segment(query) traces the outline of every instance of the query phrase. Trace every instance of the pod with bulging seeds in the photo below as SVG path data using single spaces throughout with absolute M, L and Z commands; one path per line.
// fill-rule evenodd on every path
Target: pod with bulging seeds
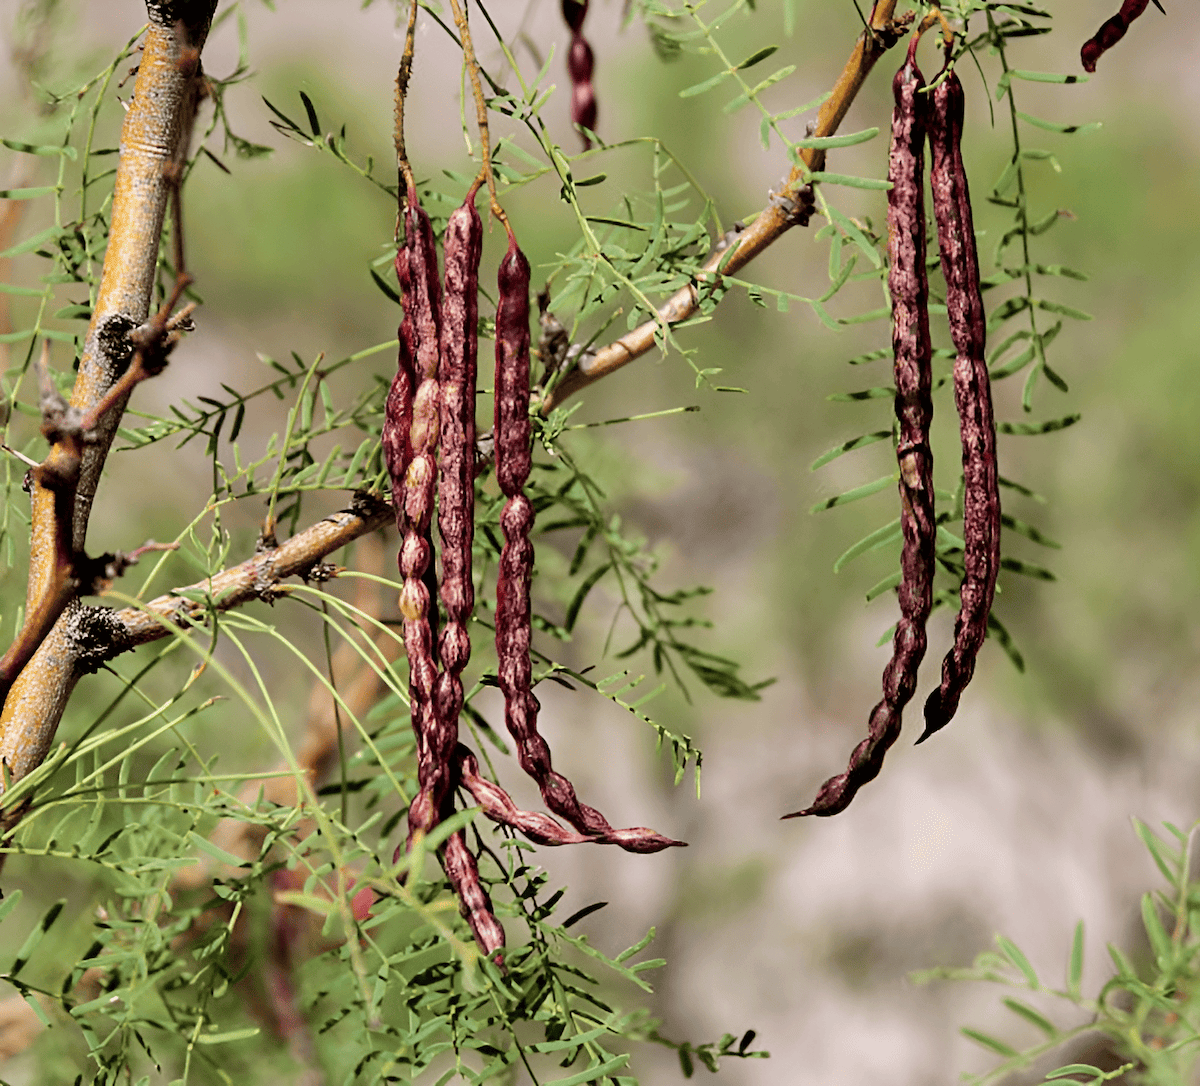
M 831 816 L 847 808 L 861 786 L 878 776 L 886 753 L 900 733 L 903 707 L 911 700 L 926 647 L 926 622 L 931 609 L 936 533 L 929 429 L 932 417 L 931 383 L 931 347 L 928 318 L 923 172 L 927 104 L 923 78 L 914 60 L 918 38 L 914 35 L 906 61 L 893 80 L 894 104 L 888 178 L 892 185 L 888 198 L 889 256 L 888 286 L 892 301 L 895 407 L 899 434 L 897 449 L 903 542 L 901 558 L 902 578 L 899 588 L 900 618 L 896 627 L 891 658 L 883 674 L 883 696 L 870 715 L 868 735 L 851 753 L 846 771 L 825 781 L 810 807 L 782 817 Z

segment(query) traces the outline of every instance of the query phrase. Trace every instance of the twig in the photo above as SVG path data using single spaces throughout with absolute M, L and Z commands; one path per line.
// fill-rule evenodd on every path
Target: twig
M 398 191 L 402 194 L 411 188 L 415 188 L 415 182 L 407 157 L 404 134 L 404 110 L 415 50 L 415 26 L 419 0 L 410 0 L 409 15 L 406 29 L 404 50 L 398 70 L 396 82 L 394 117 L 394 143 L 396 154 L 399 186 Z M 397 224 L 397 234 L 399 230 L 399 218 Z
M 491 163 L 491 148 L 486 100 L 481 83 L 479 66 L 474 52 L 465 5 L 467 0 L 449 0 L 454 19 L 460 37 L 464 63 L 471 83 L 476 106 L 477 125 L 482 146 L 481 174 L 486 180 L 492 213 L 502 223 L 511 235 L 506 214 L 498 201 L 494 175 Z
M 801 193 L 808 172 L 823 169 L 824 150 L 805 148 L 800 155 L 803 164 L 793 168 L 784 187 L 735 240 L 733 254 L 720 247 L 711 254 L 693 283 L 680 289 L 659 308 L 655 317 L 590 356 L 580 358 L 578 366 L 544 394 L 538 409 L 545 415 L 571 396 L 650 351 L 663 326 L 683 322 L 697 311 L 699 304 L 698 284 L 712 280 L 719 266 L 725 274 L 734 274 L 780 237 L 797 221 L 789 207 L 793 200 L 783 198 Z M 834 135 L 877 60 L 898 40 L 899 31 L 909 20 L 894 21 L 896 0 L 878 0 L 867 30 L 863 32 L 826 102 L 821 106 L 813 134 L 818 137 Z

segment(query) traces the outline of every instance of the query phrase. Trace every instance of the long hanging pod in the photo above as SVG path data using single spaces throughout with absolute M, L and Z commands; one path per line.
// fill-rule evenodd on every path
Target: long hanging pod
M 888 179 L 893 184 L 888 196 L 889 258 L 888 286 L 892 301 L 895 402 L 899 433 L 897 448 L 903 541 L 899 592 L 900 616 L 893 639 L 892 657 L 883 673 L 883 697 L 871 713 L 867 737 L 852 751 L 846 771 L 825 781 L 810 807 L 782 817 L 831 816 L 847 808 L 861 786 L 879 775 L 886 752 L 899 736 L 903 709 L 914 694 L 918 670 L 926 648 L 926 622 L 931 609 L 936 535 L 929 428 L 932 417 L 931 384 L 931 345 L 928 323 L 923 167 L 927 108 L 923 77 L 914 59 L 918 37 L 914 35 L 905 62 L 893 81 L 894 103 Z
M 926 726 L 918 744 L 948 724 L 956 711 L 963 691 L 973 677 L 977 656 L 985 638 L 1000 561 L 1001 514 L 997 466 L 996 435 L 988 369 L 985 356 L 986 319 L 981 294 L 979 268 L 968 185 L 960 148 L 964 117 L 964 92 L 953 68 L 930 95 L 929 134 L 931 153 L 931 186 L 951 334 L 957 354 L 953 372 L 955 400 L 960 420 L 964 489 L 963 537 L 965 542 L 963 579 L 953 647 L 943 660 L 941 686 L 930 695 L 924 707 Z
M 538 702 L 532 691 L 530 590 L 534 553 L 530 537 L 535 511 L 523 489 L 531 469 L 529 402 L 530 357 L 529 304 L 530 266 L 510 231 L 508 251 L 499 268 L 496 322 L 495 436 L 497 481 L 507 499 L 500 520 L 505 540 L 499 564 L 495 621 L 499 684 L 504 695 L 506 725 L 516 741 L 521 767 L 536 781 L 548 807 L 591 841 L 615 844 L 630 852 L 654 852 L 681 843 L 643 827 L 615 830 L 599 811 L 579 801 L 572 783 L 553 769 L 549 747 L 537 729 Z
M 477 303 L 478 267 L 482 244 L 482 224 L 474 205 L 476 185 L 448 222 L 444 241 L 446 284 L 442 292 L 432 227 L 410 184 L 405 211 L 405 241 L 395 264 L 404 307 L 397 372 L 386 402 L 383 444 L 402 541 L 398 564 L 404 579 L 400 602 L 410 674 L 410 706 L 417 745 L 418 791 L 409 808 L 409 845 L 416 833 L 426 834 L 453 812 L 458 724 L 463 699 L 461 673 L 470 656 L 467 626 L 473 606 L 471 548 L 473 536 Z M 460 830 L 447 839 L 440 851 L 441 862 L 476 939 L 485 954 L 497 961 L 506 939 L 479 876 L 477 863 Z M 440 475 L 441 489 L 438 521 L 443 547 L 443 573 L 440 594 L 448 619 L 439 644 L 435 597 L 439 592 L 430 530 Z M 440 443 L 440 463 L 434 459 Z
M 418 746 L 419 794 L 413 806 L 426 803 L 440 821 L 453 814 L 454 788 L 459 779 L 455 761 L 459 717 L 465 700 L 461 676 L 471 654 L 468 625 L 474 604 L 472 550 L 474 531 L 475 406 L 477 365 L 478 272 L 484 228 L 474 204 L 479 182 L 471 186 L 463 203 L 449 218 L 444 236 L 444 285 L 441 308 L 438 383 L 440 402 L 440 436 L 438 526 L 441 539 L 442 576 L 439 594 L 447 621 L 438 641 L 442 669 L 434 688 L 432 722 Z M 483 952 L 497 962 L 506 937 L 481 881 L 476 860 L 461 829 L 448 838 L 440 854 L 444 869 L 459 899 L 461 910 Z M 410 807 L 410 828 L 415 824 Z
M 426 576 L 433 560 L 430 533 L 437 478 L 435 452 L 440 434 L 440 398 L 437 378 L 440 355 L 440 291 L 437 256 L 430 219 L 420 206 L 414 189 L 410 187 L 405 214 L 407 262 L 407 289 L 403 295 L 406 317 L 414 329 L 413 372 L 414 391 L 408 439 L 409 456 L 401 484 L 398 519 L 403 535 L 398 565 L 404 579 L 400 599 L 405 645 L 410 667 L 410 705 L 418 749 L 418 774 L 421 787 L 409 810 L 409 833 L 428 832 L 438 821 L 438 805 L 434 800 L 433 779 L 441 776 L 437 763 L 428 755 L 428 737 L 437 731 L 433 699 L 437 675 L 432 609 L 434 604 Z
M 593 84 L 594 62 L 594 53 L 581 28 L 588 12 L 588 0 L 562 0 L 561 10 L 572 36 L 568 54 L 568 70 L 572 83 L 571 114 L 572 123 L 584 130 L 595 130 L 598 112 L 597 101 Z M 591 139 L 581 130 L 580 134 L 585 151 L 591 146 Z

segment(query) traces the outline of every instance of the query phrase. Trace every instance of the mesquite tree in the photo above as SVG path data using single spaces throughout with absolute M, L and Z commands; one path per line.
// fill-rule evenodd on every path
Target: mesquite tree
M 78 1047 L 77 1073 L 97 1082 L 219 1080 L 265 1072 L 283 1049 L 310 1081 L 636 1081 L 638 1040 L 676 1048 L 683 1072 L 756 1056 L 752 1030 L 703 1044 L 668 1038 L 637 1004 L 650 936 L 610 958 L 572 929 L 599 904 L 560 919 L 552 862 L 536 846 L 618 846 L 647 862 L 684 842 L 597 810 L 558 768 L 539 725 L 539 684 L 610 701 L 650 727 L 678 782 L 701 755 L 688 734 L 646 714 L 633 665 L 721 697 L 754 701 L 760 691 L 715 632 L 694 638 L 700 592 L 661 585 L 653 552 L 617 517 L 576 441 L 571 415 L 590 385 L 654 352 L 694 370 L 696 389 L 727 396 L 698 331 L 728 294 L 806 308 L 830 330 L 872 324 L 881 343 L 852 362 L 893 361 L 892 381 L 844 397 L 887 412 L 820 458 L 816 467 L 871 444 L 891 449 L 883 476 L 819 503 L 829 509 L 885 491 L 895 497 L 883 520 L 838 560 L 883 553 L 895 568 L 867 594 L 899 598 L 882 695 L 849 762 L 798 815 L 838 815 L 879 772 L 921 680 L 931 611 L 948 607 L 958 618 L 925 708 L 924 740 L 951 722 L 988 634 L 1021 666 L 996 602 L 998 573 L 1011 594 L 1048 572 L 1012 552 L 1013 536 L 1045 544 L 1043 532 L 1008 509 L 1033 493 L 1004 472 L 1002 437 L 1054 433 L 1079 419 L 1042 413 L 1040 379 L 1067 391 L 1047 352 L 1078 313 L 1044 285 L 1073 271 L 1037 260 L 1038 241 L 1061 217 L 1040 212 L 1029 130 L 1071 135 L 1078 127 L 1017 111 L 1021 82 L 1069 84 L 1120 41 L 1147 4 L 1127 2 L 1085 44 L 1062 51 L 1062 75 L 1025 69 L 1019 50 L 1054 27 L 1050 10 L 995 0 L 846 5 L 846 64 L 827 95 L 807 107 L 792 66 L 747 74 L 776 52 L 777 17 L 744 0 L 716 4 L 563 0 L 555 55 L 495 4 L 399 2 L 395 84 L 369 90 L 394 102 L 394 171 L 360 154 L 345 129 L 326 128 L 311 94 L 264 106 L 277 133 L 334 159 L 380 194 L 375 286 L 399 307 L 342 359 L 266 359 L 270 380 L 237 387 L 193 373 L 203 392 L 156 413 L 141 402 L 144 381 L 169 389 L 179 343 L 204 336 L 204 270 L 188 262 L 189 193 L 269 149 L 236 135 L 225 107 L 248 64 L 223 77 L 204 65 L 206 39 L 240 9 L 211 0 L 146 0 L 147 23 L 97 76 L 63 86 L 40 73 L 58 5 L 42 0 L 23 9 L 29 40 L 15 58 L 35 87 L 39 132 L 5 135 L 22 180 L 4 191 L 4 423 L 5 654 L 0 659 L 0 857 L 21 856 L 3 875 L 4 1054 L 25 1050 L 46 1023 Z M 597 23 L 620 16 L 667 60 L 691 52 L 709 69 L 677 95 L 757 114 L 760 142 L 789 173 L 754 214 L 735 222 L 658 136 L 619 142 L 604 101 Z M 1173 885 L 1174 935 L 1152 901 L 1144 911 L 1159 975 L 1117 960 L 1122 1007 L 1082 997 L 1080 932 L 1061 997 L 1091 1010 L 1132 1073 L 1153 1075 L 1190 1057 L 1190 851 L 1145 837 Z M 212 480 L 166 543 L 129 538 L 128 550 L 90 554 L 88 528 L 114 444 L 151 464 L 162 442 L 193 438 Z M 444 35 L 462 55 L 464 149 L 457 162 L 432 162 L 410 113 L 428 35 Z M 828 249 L 830 287 L 818 297 L 742 277 L 754 257 L 813 223 Z M 1006 165 L 993 185 L 968 180 L 961 144 L 969 95 L 991 96 Z M 528 189 L 567 208 L 574 226 L 535 264 L 520 243 L 535 227 L 510 210 Z M 221 733 L 251 721 L 279 748 L 277 765 L 215 765 Z M 564 647 L 581 619 L 605 625 L 598 584 L 619 601 L 602 659 L 582 664 Z M 608 197 L 602 163 L 639 144 L 651 154 L 642 189 Z M 55 861 L 91 884 L 84 901 L 39 903 L 38 865 Z M 263 661 L 282 652 L 313 693 L 302 728 Z M 841 131 L 862 88 L 893 77 L 895 112 Z M 1014 945 L 971 974 L 1046 990 Z M 971 192 L 1008 215 L 997 244 L 980 260 Z M 961 454 L 933 461 L 933 415 L 956 408 Z M 1024 373 L 1016 416 L 994 411 L 990 383 Z M 858 143 L 879 151 L 873 176 L 849 174 L 835 158 Z M 1033 1007 L 1008 1001 L 1051 1049 L 1068 1037 Z M 1037 1055 L 978 1034 L 1010 1071 Z M 547 811 L 523 810 L 509 789 L 523 771 Z M 116 90 L 125 86 L 119 144 L 103 146 Z M 286 420 L 269 436 L 268 393 L 288 404 Z M 253 507 L 257 542 L 226 526 Z M 786 34 L 806 12 L 793 0 L 781 6 Z M 58 166 L 47 185 L 27 165 L 43 158 Z M 730 50 L 748 31 L 758 44 L 740 60 Z M 253 604 L 289 611 L 286 630 Z M 874 288 L 886 304 L 854 308 Z

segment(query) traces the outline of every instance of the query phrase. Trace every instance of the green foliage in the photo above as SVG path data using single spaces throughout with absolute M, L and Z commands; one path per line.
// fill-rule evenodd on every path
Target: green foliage
M 1043 1073 L 1040 1081 L 1051 1083 L 1066 1080 L 1097 1085 L 1118 1078 L 1133 1085 L 1191 1082 L 1200 1052 L 1200 1005 L 1195 978 L 1200 974 L 1200 883 L 1196 866 L 1200 861 L 1200 834 L 1195 826 L 1188 834 L 1167 822 L 1167 837 L 1160 837 L 1135 818 L 1133 826 L 1166 882 L 1165 889 L 1142 895 L 1141 914 L 1147 949 L 1133 958 L 1113 943 L 1107 949 L 1115 970 L 1092 999 L 1083 995 L 1084 922 L 1077 923 L 1061 988 L 1042 981 L 1022 951 L 1002 934 L 996 937 L 997 950 L 980 954 L 969 969 L 939 969 L 913 975 L 917 983 L 947 980 L 995 983 L 1023 993 L 1022 998 L 1004 997 L 1003 1004 L 1015 1017 L 1041 1035 L 1036 1043 L 1020 1048 L 976 1029 L 964 1028 L 962 1034 L 1002 1060 L 990 1071 L 964 1080 L 979 1086 L 1078 1050 L 1072 1043 L 1086 1037 L 1119 1066 L 1105 1071 L 1090 1064 L 1068 1063 Z M 1054 1020 L 1068 1015 L 1073 1024 L 1059 1027 Z

